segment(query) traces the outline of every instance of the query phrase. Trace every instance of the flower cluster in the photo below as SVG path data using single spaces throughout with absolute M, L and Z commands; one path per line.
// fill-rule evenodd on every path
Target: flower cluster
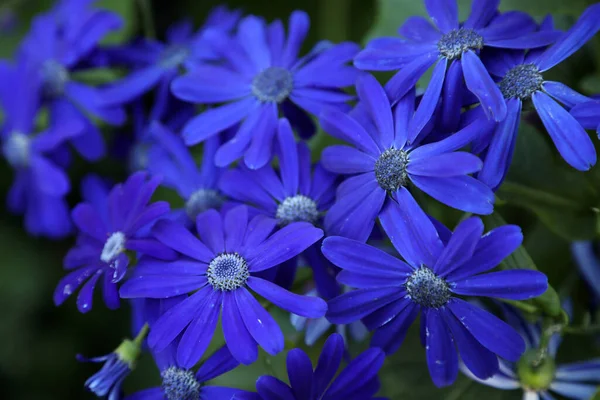
M 548 389 L 579 400 L 591 393 L 591 387 L 574 383 L 598 373 L 598 361 L 554 368 L 543 386 L 531 386 L 525 371 L 536 359 L 542 333 L 518 320 L 518 313 L 500 303 L 506 312 L 502 319 L 473 299 L 490 298 L 517 303 L 543 295 L 548 289 L 547 277 L 537 270 L 505 268 L 503 262 L 522 246 L 523 234 L 518 225 L 485 226 L 482 217 L 494 213 L 495 192 L 502 184 L 511 163 L 523 107 L 531 102 L 561 157 L 576 170 L 589 170 L 596 162 L 595 146 L 586 129 L 600 130 L 600 102 L 543 76 L 590 40 L 600 29 L 600 3 L 589 7 L 568 31 L 555 30 L 551 18 L 539 23 L 523 12 L 500 12 L 498 0 L 474 0 L 469 18 L 460 22 L 455 0 L 424 0 L 430 18 L 410 17 L 399 30 L 400 37 L 375 38 L 362 49 L 355 43 L 320 42 L 303 54 L 310 23 L 307 13 L 295 10 L 286 23 L 217 7 L 197 31 L 188 22 L 172 25 L 163 42 L 149 37 L 114 46 L 102 45 L 105 35 L 122 27 L 120 17 L 85 0 L 61 0 L 49 11 L 35 18 L 13 61 L 0 62 L 0 98 L 4 118 L 0 131 L 3 157 L 15 172 L 7 203 L 10 212 L 24 215 L 27 232 L 55 239 L 76 232 L 75 244 L 64 258 L 65 277 L 57 284 L 53 301 L 59 306 L 76 292 L 79 312 L 90 312 L 96 284 L 100 281 L 105 306 L 116 310 L 124 299 L 134 304 L 137 339 L 125 342 L 108 356 L 92 359 L 106 364 L 86 385 L 93 393 L 116 400 L 279 399 L 302 400 L 375 399 L 381 385 L 377 376 L 386 356 L 402 351 L 402 342 L 419 315 L 421 340 L 432 381 L 438 388 L 455 383 L 459 370 L 479 381 L 501 388 L 522 387 L 549 399 Z M 314 346 L 332 328 L 360 340 L 372 332 L 369 349 L 357 356 L 345 346 L 352 338 L 334 333 L 326 340 L 315 369 L 303 349 L 287 352 L 288 384 L 271 375 L 258 378 L 255 393 L 206 383 L 238 366 L 256 363 L 260 348 L 273 357 L 289 347 L 273 308 L 286 311 L 297 330 L 306 330 L 305 344 Z M 67 172 L 75 155 L 90 163 L 106 157 L 123 160 L 129 176 L 120 184 L 90 173 L 80 182 L 82 201 L 70 210 L 66 199 L 71 187 Z M 125 396 L 120 386 L 144 349 L 153 354 L 163 385 Z M 79 72 L 106 66 L 128 69 L 126 76 L 101 86 L 88 85 Z M 431 202 L 467 213 L 452 230 L 427 213 Z M 132 136 L 121 129 L 109 143 L 102 132 L 125 123 L 130 114 Z M 574 247 L 583 264 L 599 265 L 584 247 Z M 393 77 L 382 85 L 369 71 L 395 71 Z M 417 83 L 430 67 L 434 70 L 425 91 L 417 90 Z M 322 149 L 307 141 L 316 135 L 330 145 Z M 211 342 L 223 337 L 222 348 L 208 355 Z M 555 353 L 540 353 L 549 366 Z M 46 126 L 36 118 L 42 113 L 49 117 Z M 343 359 L 349 364 L 336 376 Z M 168 192 L 170 201 L 155 201 Z

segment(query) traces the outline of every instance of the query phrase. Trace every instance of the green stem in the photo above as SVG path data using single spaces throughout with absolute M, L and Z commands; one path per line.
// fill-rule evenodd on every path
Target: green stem
M 143 341 L 146 337 L 149 331 L 149 325 L 146 323 L 140 330 L 139 332 L 133 341 L 137 346 L 141 346 L 141 345 Z
M 598 325 L 580 326 L 567 326 L 563 328 L 563 332 L 566 334 L 577 335 L 591 335 L 600 334 L 600 324 L 596 324 Z
M 143 28 L 145 37 L 149 39 L 156 39 L 156 33 L 154 24 L 154 20 L 150 0 L 138 0 L 137 2 L 142 18 Z
M 527 303 L 519 301 L 510 300 L 504 299 L 501 300 L 501 301 L 521 310 L 522 311 L 529 314 L 535 314 L 539 313 L 539 311 L 538 307 L 532 304 Z
M 540 366 L 544 361 L 548 355 L 548 347 L 551 339 L 554 334 L 562 332 L 565 327 L 561 324 L 557 324 L 547 319 L 544 323 L 544 327 L 536 356 L 532 362 L 532 366 L 536 367 Z

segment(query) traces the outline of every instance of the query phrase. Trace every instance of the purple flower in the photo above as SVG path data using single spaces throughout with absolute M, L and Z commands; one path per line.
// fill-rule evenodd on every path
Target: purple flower
M 219 166 L 226 166 L 243 156 L 246 165 L 253 170 L 262 167 L 271 159 L 273 140 L 276 131 L 278 115 L 281 110 L 303 137 L 310 137 L 316 129 L 306 112 L 317 115 L 323 110 L 332 107 L 345 110 L 347 101 L 353 98 L 339 89 L 353 84 L 358 74 L 356 68 L 346 65 L 358 51 L 358 46 L 351 43 L 343 43 L 336 45 L 319 45 L 305 57 L 298 58 L 298 53 L 309 28 L 309 20 L 306 13 L 297 11 L 290 16 L 289 34 L 286 40 L 281 20 L 267 25 L 264 20 L 255 16 L 249 16 L 240 21 L 236 38 L 229 38 L 212 31 L 211 36 L 215 49 L 226 61 L 225 65 L 206 64 L 195 67 L 188 74 L 173 81 L 172 90 L 175 96 L 190 102 L 211 105 L 226 103 L 217 107 L 208 109 L 190 121 L 184 129 L 183 136 L 187 145 L 197 144 L 240 122 L 240 126 L 235 136 L 220 147 L 215 156 L 215 163 Z
M 355 57 L 355 65 L 360 69 L 378 71 L 401 70 L 386 84 L 386 90 L 394 103 L 411 90 L 426 71 L 437 62 L 430 82 L 423 99 L 422 111 L 430 117 L 435 109 L 443 92 L 443 113 L 452 119 L 458 118 L 462 105 L 462 95 L 463 85 L 478 98 L 486 115 L 500 122 L 506 117 L 507 109 L 501 93 L 478 56 L 479 52 L 484 48 L 527 49 L 545 46 L 555 41 L 557 37 L 555 32 L 532 32 L 537 28 L 533 19 L 524 13 L 514 12 L 498 13 L 499 0 L 474 0 L 469 18 L 461 24 L 458 19 L 458 8 L 456 0 L 425 0 L 426 7 L 434 26 L 423 17 L 410 17 L 398 31 L 404 38 L 381 38 L 373 40 Z
M 121 58 L 139 67 L 126 77 L 113 83 L 102 91 L 101 95 L 102 101 L 105 105 L 117 105 L 132 101 L 162 82 L 168 84 L 179 74 L 180 68 L 184 65 L 190 67 L 199 62 L 216 57 L 210 46 L 206 31 L 215 30 L 227 34 L 234 28 L 241 14 L 239 11 L 230 11 L 225 7 L 217 7 L 210 14 L 205 25 L 196 33 L 193 32 L 192 22 L 188 21 L 175 24 L 166 31 L 166 43 L 148 39 L 123 48 L 118 53 L 124 53 Z M 113 50 L 112 58 L 116 57 Z
M 78 129 L 80 134 L 70 140 L 73 145 L 82 156 L 91 161 L 97 160 L 105 154 L 105 145 L 99 129 L 89 118 L 93 116 L 109 124 L 118 125 L 124 123 L 126 116 L 124 110 L 114 107 L 105 107 L 102 103 L 97 89 L 78 82 L 72 78 L 72 72 L 81 70 L 80 66 L 84 64 L 87 56 L 94 50 L 105 35 L 121 27 L 122 21 L 118 15 L 108 11 L 91 8 L 88 1 L 67 0 L 58 3 L 56 7 L 46 14 L 42 14 L 33 20 L 31 29 L 23 42 L 19 51 L 19 57 L 24 57 L 37 74 L 42 86 L 41 97 L 50 114 L 50 126 L 58 130 L 66 127 L 69 131 Z
M 337 375 L 344 353 L 344 343 L 342 337 L 337 334 L 332 334 L 325 343 L 317 364 L 314 370 L 310 359 L 306 353 L 300 349 L 292 349 L 287 356 L 287 368 L 289 380 L 289 385 L 272 376 L 261 376 L 256 383 L 257 394 L 238 394 L 232 398 L 238 400 L 278 400 L 282 399 L 297 400 L 374 400 L 380 386 L 377 374 L 384 361 L 384 354 L 380 349 L 374 348 L 365 351 L 350 362 L 341 372 Z
M 83 181 L 83 193 L 85 201 L 74 208 L 72 218 L 79 231 L 76 245 L 67 254 L 64 260 L 64 268 L 70 272 L 59 283 L 54 293 L 54 303 L 60 305 L 81 286 L 81 290 L 77 299 L 77 308 L 83 313 L 90 311 L 92 307 L 93 292 L 98 280 L 102 278 L 104 302 L 109 309 L 119 308 L 119 296 L 117 290 L 117 284 L 124 276 L 130 263 L 127 251 L 139 252 L 163 259 L 172 259 L 175 255 L 173 251 L 165 247 L 149 236 L 149 227 L 170 210 L 167 202 L 157 202 L 147 205 L 160 180 L 154 177 L 146 182 L 147 174 L 143 172 L 134 173 L 124 184 L 117 184 L 108 192 L 106 186 L 99 178 L 92 176 Z
M 484 118 L 479 118 L 460 131 L 439 142 L 421 145 L 424 134 L 428 133 L 428 120 L 418 110 L 414 112 L 414 91 L 410 91 L 392 108 L 384 90 L 372 76 L 368 75 L 360 78 L 357 84 L 357 90 L 360 101 L 359 107 L 354 113 L 354 117 L 334 110 L 324 112 L 320 119 L 324 130 L 337 138 L 350 142 L 354 147 L 339 145 L 327 147 L 322 154 L 322 165 L 334 173 L 354 175 L 339 185 L 336 201 L 325 217 L 325 228 L 328 233 L 362 241 L 366 241 L 384 204 L 401 192 L 410 197 L 407 186 L 412 184 L 439 201 L 460 210 L 482 214 L 490 214 L 493 209 L 494 196 L 489 188 L 469 175 L 480 170 L 482 163 L 477 157 L 469 153 L 456 151 L 467 144 L 477 135 L 493 127 L 493 123 Z
M 36 236 L 40 235 L 52 238 L 61 238 L 70 233 L 72 227 L 65 196 L 70 190 L 70 180 L 63 169 L 68 162 L 63 156 L 61 145 L 70 137 L 78 134 L 78 130 L 72 130 L 70 126 L 52 127 L 41 132 L 34 132 L 35 119 L 39 109 L 39 99 L 40 83 L 35 72 L 24 59 L 20 59 L 15 66 L 0 61 L 0 102 L 4 116 L 4 123 L 0 127 L 1 154 L 15 172 L 13 184 L 8 194 L 7 207 L 12 214 L 24 215 L 24 226 L 29 233 Z
M 557 365 L 554 360 L 562 339 L 559 333 L 553 335 L 550 341 L 546 358 L 535 366 L 531 365 L 532 360 L 537 359 L 542 333 L 541 324 L 528 322 L 516 309 L 503 305 L 502 307 L 507 320 L 519 333 L 525 341 L 527 350 L 522 359 L 516 364 L 500 360 L 500 368 L 498 373 L 487 379 L 479 379 L 461 365 L 461 370 L 469 377 L 483 384 L 503 390 L 522 389 L 525 400 L 555 400 L 554 395 L 559 395 L 569 399 L 582 400 L 591 399 L 596 392 L 600 383 L 600 358 L 567 364 Z M 568 305 L 565 309 L 571 309 Z
M 178 260 L 166 263 L 148 258 L 141 260 L 135 271 L 135 275 L 121 287 L 120 294 L 122 298 L 167 298 L 193 292 L 187 299 L 171 309 L 156 322 L 149 337 L 149 345 L 155 351 L 162 351 L 181 334 L 181 340 L 177 352 L 177 362 L 182 366 L 188 368 L 194 365 L 202 356 L 212 338 L 220 314 L 226 343 L 234 358 L 245 365 L 254 362 L 258 356 L 257 344 L 270 354 L 277 354 L 285 348 L 283 334 L 274 319 L 250 293 L 248 287 L 274 305 L 297 314 L 314 318 L 324 316 L 327 305 L 322 299 L 294 294 L 264 279 L 257 277 L 256 273 L 272 268 L 302 252 L 322 237 L 322 231 L 305 222 L 292 223 L 270 235 L 277 224 L 276 220 L 260 215 L 248 221 L 248 207 L 238 205 L 223 216 L 215 210 L 209 210 L 197 216 L 196 225 L 199 239 L 190 233 L 183 225 L 164 220 L 157 223 L 153 229 L 154 236 L 166 245 L 182 254 Z
M 505 100 L 508 113 L 506 119 L 498 124 L 487 149 L 483 167 L 477 178 L 493 188 L 498 187 L 504 179 L 512 158 L 524 101 L 531 99 L 536 110 L 558 151 L 567 163 L 578 170 L 589 170 L 596 162 L 596 152 L 592 141 L 582 125 L 567 110 L 579 104 L 587 102 L 591 100 L 559 82 L 544 80 L 543 74 L 570 56 L 587 42 L 600 28 L 600 3 L 588 8 L 573 27 L 556 43 L 543 52 L 536 51 L 527 53 L 519 52 L 501 53 L 487 62 L 488 70 L 499 79 L 498 86 Z
M 383 228 L 405 262 L 367 244 L 341 237 L 327 237 L 323 243 L 322 253 L 333 263 L 343 269 L 336 278 L 340 283 L 357 288 L 330 301 L 326 318 L 335 323 L 347 323 L 361 319 L 370 330 L 375 330 L 371 345 L 382 348 L 388 354 L 395 352 L 401 344 L 409 328 L 421 310 L 421 340 L 426 349 L 427 361 L 433 381 L 438 387 L 453 384 L 457 376 L 458 366 L 457 349 L 466 366 L 474 375 L 486 380 L 498 371 L 498 356 L 513 361 L 517 361 L 526 348 L 522 338 L 505 322 L 456 296 L 482 296 L 517 300 L 530 299 L 543 293 L 547 288 L 547 279 L 541 272 L 528 270 L 510 270 L 480 274 L 495 267 L 522 243 L 521 228 L 509 225 L 495 229 L 482 236 L 484 228 L 481 219 L 474 217 L 468 218 L 458 225 L 445 246 L 434 225 L 409 194 L 404 189 L 397 194 L 398 203 L 389 202 L 381 218 Z

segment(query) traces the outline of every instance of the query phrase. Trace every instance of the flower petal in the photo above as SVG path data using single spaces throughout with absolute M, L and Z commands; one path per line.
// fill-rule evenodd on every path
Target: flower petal
M 396 300 L 405 296 L 405 289 L 396 287 L 383 287 L 385 288 L 365 289 L 354 290 L 343 294 L 329 301 L 328 306 L 327 319 L 336 324 L 344 324 L 356 321 L 372 313 L 378 309 Z
M 492 118 L 496 121 L 502 121 L 506 116 L 507 111 L 506 102 L 497 84 L 493 81 L 485 67 L 477 55 L 470 50 L 463 53 L 461 60 L 466 85 L 470 92 L 474 94 L 479 100 L 483 109 L 488 117 Z
M 459 294 L 470 296 L 483 296 L 515 300 L 523 300 L 532 298 L 542 294 L 548 289 L 547 277 L 542 273 L 538 271 L 528 270 L 505 270 L 466 278 L 462 280 L 453 282 L 452 292 Z
M 233 357 L 236 361 L 245 365 L 249 365 L 256 361 L 258 357 L 258 348 L 257 343 L 247 328 L 244 322 L 242 313 L 239 306 L 236 301 L 236 296 L 238 292 L 247 290 L 245 288 L 241 288 L 233 292 L 223 292 L 222 329 L 226 345 Z M 242 308 L 245 314 L 246 309 Z
M 426 324 L 426 350 L 427 362 L 431 377 L 434 383 L 437 387 L 442 387 L 450 385 L 456 380 L 458 373 L 458 359 L 453 338 L 448 329 L 441 314 L 448 311 L 444 308 L 438 309 L 434 308 L 430 308 L 425 312 Z

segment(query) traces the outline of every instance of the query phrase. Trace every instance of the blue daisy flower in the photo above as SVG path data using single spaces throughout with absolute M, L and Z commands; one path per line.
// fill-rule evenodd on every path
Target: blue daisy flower
M 36 236 L 40 235 L 52 238 L 61 238 L 69 234 L 72 228 L 65 196 L 70 190 L 70 182 L 64 168 L 68 162 L 62 156 L 61 145 L 70 138 L 79 134 L 78 128 L 71 125 L 64 125 L 59 129 L 55 126 L 41 132 L 34 132 L 35 119 L 39 109 L 39 99 L 40 83 L 35 72 L 26 60 L 20 59 L 14 66 L 0 61 L 0 104 L 5 118 L 0 128 L 1 155 L 15 172 L 14 181 L 8 194 L 7 203 L 8 210 L 12 213 L 25 216 L 24 226 L 29 233 Z
M 106 107 L 101 104 L 101 98 L 97 88 L 88 86 L 73 79 L 73 73 L 80 71 L 80 65 L 84 64 L 87 57 L 107 34 L 120 28 L 122 24 L 121 18 L 114 13 L 89 7 L 89 2 L 68 0 L 58 3 L 56 8 L 35 18 L 30 31 L 23 41 L 19 50 L 19 55 L 25 57 L 40 77 L 42 89 L 41 97 L 50 114 L 50 126 L 58 129 L 68 125 L 75 125 L 81 129 L 81 133 L 71 139 L 71 143 L 82 156 L 91 161 L 97 160 L 105 154 L 105 146 L 100 130 L 88 117 L 92 116 L 112 125 L 119 125 L 125 122 L 126 115 L 123 109 L 116 107 Z
M 289 385 L 274 377 L 266 375 L 259 378 L 256 383 L 257 393 L 246 393 L 234 395 L 233 400 L 278 400 L 282 399 L 291 400 L 377 400 L 375 396 L 381 386 L 377 374 L 383 364 L 385 356 L 381 350 L 376 348 L 368 349 L 352 360 L 341 372 L 337 375 L 344 353 L 344 343 L 342 337 L 337 334 L 332 334 L 326 341 L 316 366 L 313 371 L 312 362 L 306 353 L 300 349 L 292 349 L 287 356 L 287 368 L 289 380 Z
M 578 104 L 589 102 L 589 98 L 559 82 L 545 80 L 543 74 L 572 55 L 600 30 L 600 3 L 588 8 L 572 28 L 556 43 L 541 53 L 536 51 L 527 53 L 519 52 L 502 53 L 487 62 L 488 70 L 499 79 L 498 86 L 505 100 L 508 113 L 507 119 L 498 124 L 487 148 L 483 167 L 477 178 L 493 188 L 498 187 L 504 179 L 512 158 L 524 101 L 531 99 L 537 113 L 560 154 L 569 165 L 581 171 L 589 170 L 596 162 L 596 151 L 592 141 L 582 125 L 567 111 Z
M 72 212 L 72 218 L 79 231 L 76 245 L 65 255 L 64 268 L 70 272 L 61 279 L 54 292 L 54 303 L 59 306 L 80 287 L 82 287 L 77 299 L 77 308 L 83 313 L 90 311 L 92 307 L 93 292 L 98 280 L 102 277 L 103 298 L 107 308 L 114 309 L 119 307 L 119 297 L 116 285 L 124 276 L 131 261 L 126 251 L 139 252 L 163 259 L 171 259 L 175 256 L 174 252 L 149 236 L 149 227 L 161 217 L 169 213 L 169 205 L 165 202 L 157 202 L 147 205 L 160 182 L 158 178 L 147 179 L 147 174 L 143 172 L 134 173 L 124 184 L 117 184 L 108 192 L 106 185 L 97 177 L 91 176 L 82 182 L 84 202 L 76 206 Z
M 572 116 L 586 129 L 591 129 L 596 131 L 600 138 L 600 100 L 592 100 L 587 102 L 586 102 L 575 105 L 570 111 Z
M 234 394 L 244 391 L 238 389 L 207 385 L 207 382 L 237 367 L 240 363 L 235 360 L 226 346 L 222 347 L 209 357 L 203 361 L 197 372 L 179 365 L 177 361 L 176 354 L 178 341 L 177 340 L 160 352 L 152 352 L 156 364 L 160 372 L 162 383 L 160 387 L 155 387 L 139 391 L 125 397 L 124 400 L 230 400 Z M 152 299 L 143 299 L 144 306 L 139 308 L 138 315 L 148 322 L 151 330 L 160 316 L 185 300 L 186 296 L 177 296 L 171 298 L 158 300 Z
M 191 227 L 199 214 L 210 209 L 220 209 L 226 200 L 226 195 L 218 188 L 217 184 L 225 170 L 214 165 L 213 157 L 221 142 L 219 135 L 208 139 L 204 144 L 203 151 L 202 164 L 198 166 L 189 149 L 183 142 L 181 138 L 164 125 L 154 122 L 150 128 L 149 135 L 152 144 L 148 151 L 148 170 L 151 174 L 163 177 L 161 185 L 175 190 L 185 203 L 182 209 L 173 210 L 171 218 Z
M 149 91 L 161 82 L 170 83 L 179 73 L 182 66 L 191 66 L 204 60 L 210 60 L 217 57 L 212 50 L 206 34 L 207 30 L 215 30 L 228 34 L 236 25 L 240 16 L 240 11 L 230 11 L 225 7 L 217 7 L 209 16 L 204 26 L 197 32 L 193 32 L 193 27 L 191 21 L 185 21 L 174 25 L 166 31 L 166 44 L 155 40 L 145 39 L 141 42 L 126 46 L 118 52 L 127 54 L 120 59 L 125 59 L 131 64 L 135 65 L 137 69 L 128 74 L 125 78 L 112 83 L 101 92 L 102 102 L 107 105 L 117 105 L 129 102 Z M 114 50 L 112 56 L 116 56 Z
M 434 225 L 406 190 L 398 192 L 398 204 L 390 201 L 381 218 L 383 228 L 405 262 L 367 244 L 341 237 L 327 237 L 323 243 L 322 253 L 333 263 L 342 269 L 336 278 L 339 282 L 358 289 L 329 300 L 327 318 L 334 323 L 347 323 L 361 319 L 370 330 L 376 330 L 371 343 L 390 354 L 399 348 L 410 326 L 421 310 L 422 335 L 421 339 L 426 349 L 427 361 L 433 382 L 438 386 L 450 385 L 456 380 L 458 369 L 457 350 L 468 369 L 482 379 L 489 378 L 499 370 L 497 356 L 513 361 L 517 361 L 526 348 L 523 340 L 514 329 L 493 315 L 461 299 L 456 295 L 493 297 L 516 300 L 529 299 L 542 294 L 547 288 L 547 278 L 542 272 L 527 270 L 512 270 L 484 273 L 495 267 L 522 243 L 522 232 L 517 226 L 506 226 L 495 229 L 482 236 L 484 228 L 481 219 L 474 217 L 468 218 L 458 225 L 445 246 Z
M 571 251 L 578 267 L 581 273 L 598 300 L 600 300 L 600 260 L 596 252 L 595 243 L 591 241 L 576 241 L 571 244 Z
M 356 147 L 340 145 L 330 146 L 323 151 L 321 162 L 326 169 L 336 173 L 354 175 L 346 180 L 339 186 L 335 203 L 325 216 L 325 228 L 328 233 L 362 241 L 366 241 L 389 194 L 393 196 L 402 191 L 409 195 L 406 187 L 411 183 L 440 202 L 460 210 L 481 214 L 490 214 L 493 210 L 494 195 L 488 187 L 468 174 L 480 171 L 482 163 L 477 157 L 469 153 L 456 151 L 486 130 L 493 129 L 494 123 L 484 118 L 477 119 L 462 130 L 439 142 L 420 145 L 422 138 L 428 131 L 428 121 L 419 110 L 415 111 L 414 91 L 409 91 L 393 109 L 383 89 L 373 76 L 367 75 L 358 79 L 357 90 L 361 107 L 354 117 L 335 110 L 325 111 L 320 118 L 323 129 L 336 138 L 349 142 Z
M 507 111 L 502 95 L 479 58 L 479 52 L 486 48 L 527 49 L 545 46 L 555 41 L 557 37 L 555 32 L 534 32 L 536 25 L 533 19 L 524 13 L 516 12 L 498 13 L 499 0 L 474 0 L 469 18 L 464 23 L 459 23 L 457 0 L 425 0 L 426 9 L 434 25 L 422 17 L 410 17 L 398 32 L 406 39 L 394 38 L 379 38 L 372 41 L 355 57 L 355 65 L 361 69 L 375 71 L 401 70 L 386 84 L 386 90 L 394 103 L 411 90 L 426 71 L 437 62 L 430 82 L 425 92 L 426 108 L 430 117 L 436 107 L 443 90 L 445 94 L 443 100 L 444 113 L 460 115 L 462 96 L 454 91 L 461 88 L 463 80 L 470 92 L 478 98 L 487 116 L 501 122 L 505 118 Z
M 358 46 L 349 42 L 336 45 L 318 45 L 306 57 L 298 58 L 298 53 L 310 26 L 308 14 L 296 10 L 290 17 L 287 40 L 280 20 L 267 25 L 260 17 L 249 16 L 240 21 L 236 38 L 228 38 L 213 31 L 210 35 L 216 50 L 226 61 L 225 65 L 206 64 L 195 67 L 188 74 L 173 81 L 172 90 L 175 96 L 190 102 L 210 105 L 225 104 L 205 111 L 190 121 L 183 130 L 183 136 L 187 145 L 197 144 L 240 122 L 240 126 L 235 136 L 220 147 L 215 156 L 217 166 L 226 166 L 243 156 L 246 165 L 253 170 L 262 167 L 270 160 L 279 111 L 283 113 L 304 138 L 311 136 L 315 130 L 315 125 L 306 113 L 317 115 L 324 109 L 332 107 L 346 109 L 346 102 L 353 98 L 339 89 L 353 84 L 359 72 L 353 67 L 345 64 L 358 52 Z
M 277 224 L 276 220 L 260 215 L 249 220 L 247 206 L 238 206 L 228 211 L 224 216 L 215 210 L 209 210 L 197 216 L 196 225 L 199 238 L 195 237 L 182 225 L 172 221 L 162 220 L 153 227 L 155 238 L 183 255 L 178 260 L 166 263 L 148 258 L 140 260 L 133 277 L 120 288 L 121 298 L 167 298 L 187 293 L 195 292 L 184 301 L 164 314 L 153 326 L 149 338 L 149 345 L 155 351 L 162 351 L 181 334 L 177 355 L 178 365 L 189 368 L 201 358 L 213 336 L 220 313 L 225 341 L 235 359 L 244 364 L 250 364 L 258 358 L 258 344 L 269 354 L 277 354 L 284 349 L 284 339 L 280 328 L 273 318 L 252 295 L 247 287 L 276 306 L 297 314 L 315 318 L 323 316 L 326 311 L 326 304 L 322 299 L 294 294 L 264 279 L 257 277 L 256 273 L 272 268 L 297 255 L 323 237 L 322 231 L 305 222 L 292 223 L 270 235 Z
M 479 379 L 461 365 L 461 370 L 469 377 L 485 385 L 504 390 L 523 389 L 523 400 L 554 400 L 556 395 L 575 400 L 590 400 L 596 392 L 600 383 L 600 358 L 586 361 L 556 365 L 555 358 L 562 339 L 560 333 L 554 334 L 549 343 L 547 356 L 542 363 L 533 367 L 530 364 L 537 356 L 542 334 L 541 324 L 528 322 L 514 308 L 503 305 L 503 310 L 507 320 L 521 335 L 525 341 L 527 350 L 522 359 L 516 364 L 500 360 L 500 368 L 498 373 L 487 379 Z
M 236 169 L 225 172 L 219 182 L 219 187 L 223 193 L 233 200 L 250 205 L 252 210 L 278 220 L 278 226 L 285 226 L 294 222 L 304 221 L 320 227 L 322 223 L 322 217 L 333 203 L 337 176 L 327 171 L 319 164 L 312 166 L 310 150 L 304 142 L 296 143 L 290 124 L 287 119 L 281 118 L 278 124 L 276 153 L 279 159 L 280 170 L 277 174 L 270 164 L 254 170 L 242 165 Z M 271 272 L 279 277 L 274 280 L 281 286 L 289 288 L 293 282 L 298 261 L 296 257 Z M 311 252 L 318 256 L 320 245 Z

